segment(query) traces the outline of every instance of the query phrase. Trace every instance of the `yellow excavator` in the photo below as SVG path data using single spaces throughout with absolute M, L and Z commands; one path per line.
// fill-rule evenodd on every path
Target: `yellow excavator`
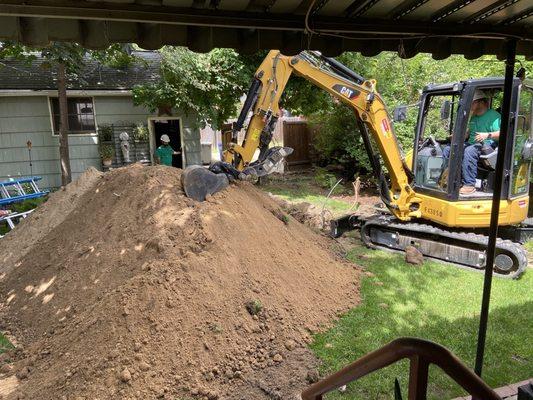
M 275 125 L 280 116 L 279 102 L 291 74 L 300 76 L 326 91 L 353 109 L 366 150 L 379 185 L 380 196 L 386 207 L 382 213 L 363 219 L 355 215 L 348 215 L 332 222 L 332 235 L 337 236 L 351 229 L 359 229 L 364 243 L 370 247 L 403 251 L 408 246 L 415 246 L 426 256 L 469 268 L 484 270 L 497 154 L 497 141 L 480 149 L 479 161 L 477 165 L 475 191 L 465 195 L 461 189 L 464 146 L 474 97 L 482 93 L 490 109 L 497 110 L 501 107 L 504 78 L 487 78 L 425 87 L 418 104 L 418 118 L 412 150 L 405 156 L 394 132 L 393 121 L 398 122 L 406 118 L 406 107 L 399 107 L 390 115 L 373 79 L 365 79 L 336 60 L 314 52 L 305 51 L 294 56 L 286 56 L 272 49 L 258 68 L 237 121 L 233 124 L 230 143 L 224 154 L 222 162 L 215 163 L 208 169 L 200 167 L 187 168 L 182 176 L 186 195 L 201 201 L 225 187 L 234 179 L 246 180 L 271 174 L 282 160 L 292 152 L 291 148 L 270 146 Z M 533 232 L 533 228 L 522 224 L 527 219 L 529 200 L 529 172 L 533 151 L 532 130 L 533 84 L 516 77 L 513 82 L 512 99 L 513 115 L 505 165 L 506 177 L 504 182 L 499 216 L 500 234 L 497 244 L 494 271 L 498 276 L 518 278 L 527 266 L 527 255 L 520 242 Z M 238 134 L 247 125 L 243 142 L 238 144 Z

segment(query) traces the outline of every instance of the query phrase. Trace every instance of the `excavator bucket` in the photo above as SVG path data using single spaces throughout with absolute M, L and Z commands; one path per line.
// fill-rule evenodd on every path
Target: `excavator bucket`
M 185 193 L 188 197 L 198 201 L 205 201 L 207 195 L 211 195 L 224 189 L 229 186 L 229 180 L 225 174 L 216 174 L 205 168 L 200 166 L 190 166 L 185 169 L 182 175 L 182 183 Z

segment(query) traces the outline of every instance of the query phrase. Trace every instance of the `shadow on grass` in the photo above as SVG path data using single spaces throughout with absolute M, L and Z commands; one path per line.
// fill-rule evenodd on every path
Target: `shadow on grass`
M 362 304 L 345 315 L 334 328 L 323 334 L 317 335 L 312 348 L 324 362 L 323 372 L 328 373 L 339 369 L 365 354 L 378 348 L 398 337 L 411 336 L 432 340 L 443 345 L 452 351 L 468 366 L 473 366 L 475 356 L 483 275 L 431 262 L 419 267 L 404 264 L 403 256 L 384 252 L 355 249 L 347 257 L 366 268 L 368 276 L 363 279 L 361 290 Z M 529 378 L 533 373 L 533 348 L 530 343 L 533 330 L 533 300 L 530 295 L 533 279 L 531 272 L 518 281 L 499 279 L 494 280 L 483 377 L 488 384 L 495 387 Z M 406 394 L 408 378 L 408 362 L 402 362 L 370 375 L 349 386 L 347 392 L 328 395 L 327 399 L 393 399 L 393 381 L 398 376 Z M 462 394 L 462 390 L 436 368 L 431 368 L 428 399 L 448 399 Z

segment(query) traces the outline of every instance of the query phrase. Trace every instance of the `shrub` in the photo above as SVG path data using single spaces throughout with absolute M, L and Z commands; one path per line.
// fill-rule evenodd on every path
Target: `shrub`
M 111 159 L 113 158 L 115 154 L 115 150 L 113 146 L 108 144 L 102 144 L 99 149 L 101 158 L 104 160 Z
M 99 126 L 98 131 L 98 135 L 100 143 L 103 142 L 108 141 L 112 141 L 113 137 L 113 125 L 104 124 Z

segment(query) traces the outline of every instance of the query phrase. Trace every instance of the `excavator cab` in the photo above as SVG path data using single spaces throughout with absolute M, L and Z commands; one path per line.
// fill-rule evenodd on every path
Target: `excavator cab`
M 465 145 L 469 134 L 469 123 L 472 113 L 472 103 L 476 93 L 483 93 L 486 97 L 488 108 L 500 114 L 503 96 L 503 78 L 488 78 L 441 85 L 431 85 L 424 88 L 421 98 L 414 143 L 413 156 L 414 189 L 417 193 L 450 202 L 478 202 L 492 199 L 495 170 L 498 151 L 498 140 L 486 140 L 480 143 Z M 533 90 L 530 82 L 523 82 L 517 78 L 513 81 L 512 107 L 515 111 L 510 131 L 513 136 L 508 142 L 509 147 L 504 166 L 507 178 L 504 182 L 502 198 L 513 202 L 519 198 L 508 217 L 510 223 L 518 223 L 525 219 L 527 212 L 529 185 L 529 175 L 531 159 Z M 463 184 L 463 165 L 466 152 L 475 152 L 478 159 L 475 174 L 475 192 L 468 194 L 461 194 L 460 189 Z M 460 220 L 446 225 L 461 225 Z

